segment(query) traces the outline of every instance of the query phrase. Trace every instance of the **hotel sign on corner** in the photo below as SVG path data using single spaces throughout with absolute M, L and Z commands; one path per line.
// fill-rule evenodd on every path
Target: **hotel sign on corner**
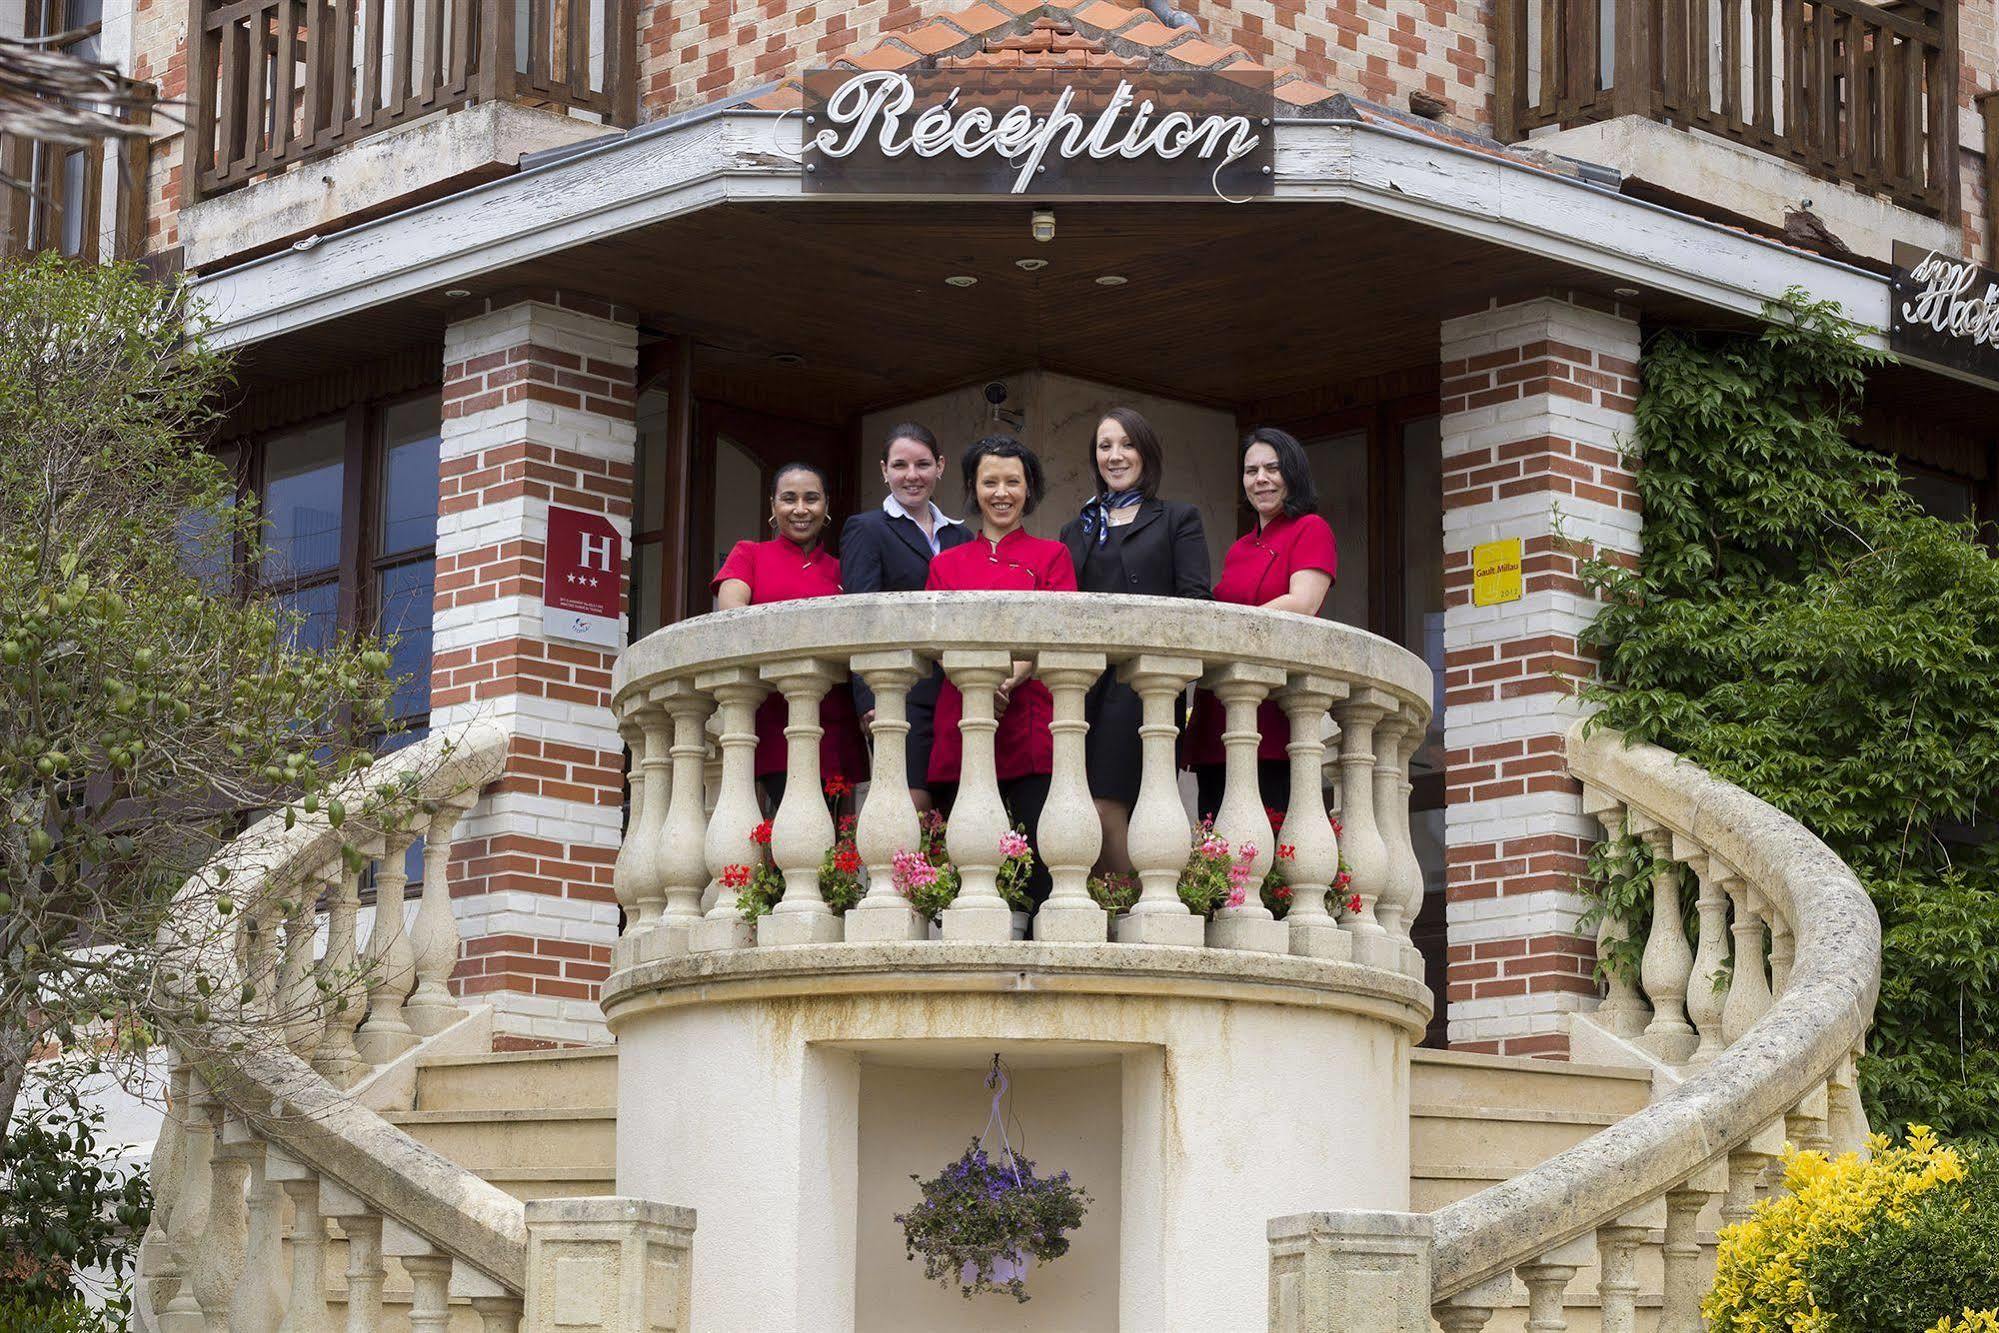
M 1473 549 L 1473 605 L 1487 606 L 1520 600 L 1523 592 L 1522 541 L 1514 538 L 1479 544 Z
M 1208 196 L 1237 201 L 1274 192 L 1274 75 L 1267 71 L 1238 73 L 1013 68 L 899 71 L 813 70 L 804 76 L 802 171 L 807 192 L 1045 196 Z
M 623 537 L 604 515 L 553 506 L 549 510 L 543 581 L 544 633 L 548 636 L 616 650 L 624 646 L 620 613 L 621 593 L 625 583 Z
M 1999 272 L 1899 241 L 1894 245 L 1889 347 L 1894 353 L 1999 383 Z

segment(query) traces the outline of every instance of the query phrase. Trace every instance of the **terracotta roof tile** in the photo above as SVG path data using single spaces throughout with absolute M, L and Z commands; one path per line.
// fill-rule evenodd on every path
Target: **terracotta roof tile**
M 853 64 L 862 69 L 875 71 L 904 69 L 917 63 L 919 58 L 915 53 L 884 42 L 867 53 L 851 58 Z
M 1074 17 L 1079 22 L 1109 31 L 1116 31 L 1145 17 L 1145 11 L 1125 8 L 1105 0 L 1097 0 L 1075 13 Z
M 1310 106 L 1326 100 L 1334 95 L 1333 90 L 1300 78 L 1279 85 L 1274 92 L 1278 100 L 1296 106 Z
M 1043 8 L 1042 0 L 988 0 L 988 2 L 1005 9 L 1016 16 L 1024 16 Z
M 804 103 L 803 90 L 795 84 L 785 84 L 749 101 L 746 105 L 763 110 L 785 111 L 802 109 Z
M 897 39 L 925 56 L 935 56 L 967 42 L 969 38 L 966 33 L 946 23 L 933 22 L 920 27 L 896 34 Z
M 964 29 L 969 34 L 980 35 L 1008 25 L 1013 21 L 1011 15 L 982 1 L 947 16 L 949 21 Z
M 1137 43 L 1156 48 L 1163 48 L 1169 45 L 1186 30 L 1170 28 L 1154 18 L 1117 34 L 1121 40 Z
M 1227 49 L 1200 39 L 1181 42 L 1172 48 L 1171 54 L 1174 59 L 1205 69 L 1222 61 L 1228 54 Z

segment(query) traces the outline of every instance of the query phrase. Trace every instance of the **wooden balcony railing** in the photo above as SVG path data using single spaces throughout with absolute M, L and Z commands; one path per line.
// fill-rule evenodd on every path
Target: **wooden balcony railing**
M 190 11 L 189 86 L 213 91 L 190 107 L 191 183 L 196 197 L 213 194 L 435 112 L 475 102 L 506 101 L 553 108 L 621 127 L 635 122 L 636 0 L 223 0 L 197 0 Z
M 143 249 L 149 140 L 143 137 L 96 138 L 85 144 L 59 143 L 0 133 L 0 226 L 0 260 L 50 249 L 88 262 L 136 259 Z M 140 84 L 143 95 L 129 119 L 142 125 L 149 122 L 151 85 Z
M 1902 0 L 1883 6 L 1852 0 L 1498 0 L 1497 133 L 1510 143 L 1545 125 L 1564 127 L 1632 114 L 1703 130 L 1795 162 L 1821 178 L 1844 182 L 1925 214 L 1950 216 L 1956 195 L 1958 49 L 1954 0 Z

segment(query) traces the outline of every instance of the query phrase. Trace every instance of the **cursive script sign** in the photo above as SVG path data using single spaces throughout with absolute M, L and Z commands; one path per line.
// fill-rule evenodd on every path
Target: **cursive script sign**
M 1999 273 L 1932 251 L 1899 243 L 1895 244 L 1889 343 L 1894 352 L 1999 381 Z
M 807 73 L 803 167 L 808 192 L 1149 196 L 1208 194 L 1234 199 L 1272 192 L 1271 83 L 1202 73 L 998 68 L 932 71 L 814 71 Z

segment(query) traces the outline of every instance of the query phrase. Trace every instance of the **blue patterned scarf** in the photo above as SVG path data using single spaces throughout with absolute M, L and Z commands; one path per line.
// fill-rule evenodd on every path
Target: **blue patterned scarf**
M 1110 511 L 1138 505 L 1145 498 L 1139 489 L 1133 488 L 1125 491 L 1100 494 L 1083 505 L 1081 512 L 1086 539 L 1094 532 L 1095 545 L 1101 547 L 1106 543 L 1110 525 Z

